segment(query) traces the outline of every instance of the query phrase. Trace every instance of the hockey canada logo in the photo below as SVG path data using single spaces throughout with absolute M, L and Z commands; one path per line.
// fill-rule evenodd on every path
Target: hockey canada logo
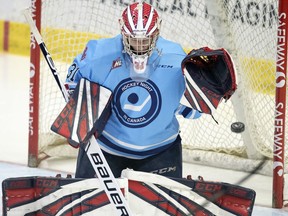
M 150 80 L 143 82 L 136 82 L 129 78 L 122 81 L 115 89 L 114 106 L 113 108 L 115 112 L 117 117 L 122 124 L 128 127 L 136 128 L 143 127 L 147 125 L 157 117 L 161 108 L 161 97 L 160 92 L 156 85 Z

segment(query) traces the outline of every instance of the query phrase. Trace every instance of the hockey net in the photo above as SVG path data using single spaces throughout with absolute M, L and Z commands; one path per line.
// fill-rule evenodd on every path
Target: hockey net
M 287 163 L 288 159 L 287 138 L 284 138 L 285 118 L 285 112 L 275 111 L 276 73 L 278 82 L 285 81 L 284 76 L 276 72 L 276 66 L 277 48 L 281 39 L 277 40 L 278 0 L 228 0 L 160 1 L 146 1 L 153 5 L 158 11 L 162 19 L 161 35 L 166 38 L 180 43 L 188 51 L 194 48 L 206 46 L 213 48 L 224 47 L 231 53 L 237 68 L 238 90 L 229 101 L 220 105 L 214 115 L 218 124 L 209 116 L 204 115 L 198 120 L 186 120 L 179 117 L 183 147 L 183 153 L 184 161 L 231 169 L 244 170 L 250 172 L 264 159 L 268 161 L 258 172 L 267 175 L 273 175 L 273 156 L 278 155 Z M 120 33 L 118 20 L 123 9 L 128 5 L 128 1 L 82 0 L 45 0 L 32 0 L 32 13 L 39 29 L 60 73 L 60 77 L 64 82 L 68 67 L 76 55 L 82 52 L 88 40 L 113 36 Z M 31 77 L 30 90 L 30 128 L 29 151 L 29 166 L 37 166 L 40 160 L 47 157 L 76 157 L 77 150 L 68 145 L 64 139 L 52 133 L 50 129 L 51 125 L 65 104 L 61 94 L 45 61 L 42 57 L 38 66 L 39 49 L 34 49 L 32 37 L 31 56 L 31 70 L 36 72 L 35 76 Z M 235 122 L 244 122 L 245 130 L 241 133 L 231 132 L 231 124 Z M 280 54 L 277 59 L 284 57 Z M 285 151 L 285 155 L 279 155 Z

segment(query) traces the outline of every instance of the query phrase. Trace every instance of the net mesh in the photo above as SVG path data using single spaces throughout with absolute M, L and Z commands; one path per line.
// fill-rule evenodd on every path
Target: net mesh
M 273 155 L 275 92 L 275 70 L 278 5 L 276 0 L 255 0 L 205 1 L 201 0 L 189 1 L 168 1 L 147 1 L 157 9 L 162 20 L 161 36 L 179 43 L 188 51 L 192 49 L 207 46 L 214 48 L 224 47 L 230 52 L 237 67 L 238 90 L 231 100 L 221 103 L 214 116 L 218 124 L 209 116 L 204 115 L 198 120 L 187 120 L 179 117 L 184 150 L 184 160 L 202 163 L 207 162 L 215 165 L 214 161 L 219 160 L 226 166 L 229 160 L 224 158 L 231 156 L 232 160 L 239 159 L 258 160 L 262 155 L 271 159 Z M 60 77 L 64 82 L 68 67 L 75 56 L 83 51 L 88 40 L 114 36 L 120 33 L 118 22 L 122 10 L 128 5 L 120 1 L 80 0 L 50 0 L 42 2 L 42 10 L 41 33 L 60 73 Z M 64 139 L 54 134 L 50 130 L 51 125 L 65 104 L 61 94 L 43 58 L 41 62 L 40 101 L 40 123 L 39 154 L 51 156 L 76 156 L 77 151 L 69 146 Z M 245 131 L 241 133 L 235 133 L 231 131 L 231 124 L 239 121 L 245 123 Z M 248 169 L 244 165 L 241 169 Z M 230 166 L 235 166 L 232 162 Z

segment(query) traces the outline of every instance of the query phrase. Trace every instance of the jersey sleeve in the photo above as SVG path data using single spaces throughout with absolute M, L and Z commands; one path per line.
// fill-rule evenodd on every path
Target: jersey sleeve
M 184 118 L 189 119 L 198 119 L 202 114 L 198 111 L 186 106 L 182 104 L 179 104 L 178 109 L 176 111 L 176 115 L 182 115 Z

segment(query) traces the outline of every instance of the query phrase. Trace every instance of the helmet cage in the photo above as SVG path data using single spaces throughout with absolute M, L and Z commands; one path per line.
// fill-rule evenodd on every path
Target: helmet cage
M 123 33 L 122 36 L 123 36 L 123 40 L 124 48 L 125 52 L 131 56 L 134 55 L 140 56 L 145 55 L 150 56 L 154 49 L 156 45 L 156 43 L 159 33 L 157 32 L 158 33 L 149 36 L 139 37 L 135 37 L 132 35 Z

